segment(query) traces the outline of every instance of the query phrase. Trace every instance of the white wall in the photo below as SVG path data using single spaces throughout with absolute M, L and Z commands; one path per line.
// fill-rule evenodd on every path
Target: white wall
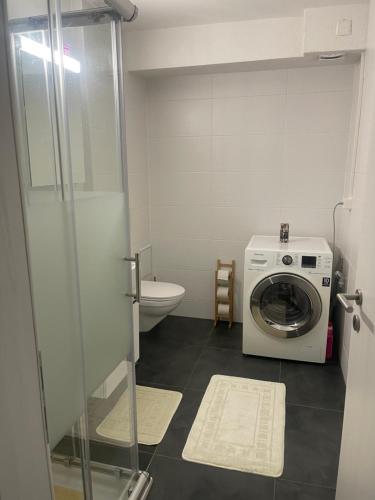
M 213 313 L 213 270 L 217 258 L 237 260 L 236 319 L 241 321 L 242 277 L 243 250 L 253 233 L 278 234 L 280 221 L 290 222 L 292 234 L 323 236 L 330 240 L 332 232 L 331 216 L 333 204 L 342 199 L 352 99 L 353 67 L 349 65 L 298 69 L 157 78 L 149 81 L 149 174 L 151 239 L 153 247 L 153 271 L 157 278 L 182 284 L 187 290 L 186 298 L 175 314 L 211 318 Z
M 218 66 L 215 71 L 222 71 L 219 66 L 241 65 L 243 69 L 251 63 L 263 61 L 302 60 L 306 53 L 327 52 L 344 50 L 349 52 L 363 50 L 366 42 L 367 6 L 355 4 L 305 9 L 304 16 L 261 19 L 200 25 L 133 31 L 128 34 L 127 47 L 128 69 L 134 71 L 177 70 L 183 68 L 201 68 L 202 73 L 206 67 Z M 337 33 L 337 24 L 344 19 L 352 22 L 352 31 L 344 35 Z
M 128 38 L 128 48 L 129 68 L 133 71 L 185 67 L 191 67 L 252 61 L 300 57 L 303 53 L 303 18 L 291 17 L 290 18 L 268 19 L 222 23 L 130 32 Z
M 366 42 L 368 18 L 368 6 L 365 4 L 360 5 L 355 3 L 351 5 L 339 5 L 311 8 L 305 9 L 304 16 L 304 53 L 312 53 L 334 51 L 363 50 L 366 46 Z M 342 28 L 342 23 L 346 24 L 349 20 L 351 27 L 350 33 L 337 32 Z

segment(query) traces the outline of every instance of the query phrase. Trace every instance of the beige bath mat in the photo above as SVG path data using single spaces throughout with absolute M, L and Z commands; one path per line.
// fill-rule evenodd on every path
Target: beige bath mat
M 83 500 L 83 495 L 82 493 L 75 490 L 73 490 L 57 485 L 54 486 L 55 500 Z
M 177 409 L 182 398 L 182 394 L 178 392 L 142 386 L 136 386 L 138 443 L 149 445 L 155 445 L 161 442 L 165 434 L 173 416 Z M 124 442 L 129 442 L 130 438 L 129 413 L 129 405 L 126 391 L 119 399 L 117 403 L 96 430 L 97 434 L 107 438 Z
M 274 477 L 278 477 L 282 474 L 284 461 L 285 399 L 286 388 L 284 384 L 234 377 L 215 375 L 211 379 L 194 422 L 182 455 L 185 460 L 225 468 Z

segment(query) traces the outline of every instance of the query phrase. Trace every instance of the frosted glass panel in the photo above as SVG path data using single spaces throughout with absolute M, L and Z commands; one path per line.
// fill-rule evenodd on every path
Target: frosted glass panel
M 77 151 L 84 151 L 86 160 L 86 182 L 82 187 L 74 183 L 74 193 L 80 290 L 85 351 L 86 378 L 88 395 L 97 390 L 122 361 L 130 359 L 132 343 L 132 303 L 124 293 L 131 291 L 129 285 L 131 278 L 129 263 L 124 261 L 124 257 L 129 255 L 129 235 L 127 213 L 127 202 L 123 188 L 123 172 L 120 154 L 118 120 L 116 104 L 116 74 L 113 61 L 111 25 L 105 24 L 74 28 L 63 28 L 64 43 L 80 62 L 81 70 L 79 74 L 65 72 L 67 102 L 74 100 L 77 87 L 83 89 L 80 107 L 85 118 L 83 127 L 78 129 L 75 122 L 76 106 L 68 107 L 69 138 Z M 79 169 L 80 158 L 72 156 L 72 169 Z
M 94 392 L 105 380 L 121 361 L 128 358 L 131 353 L 132 325 L 131 321 L 132 309 L 131 301 L 125 296 L 128 280 L 130 280 L 129 265 L 123 259 L 127 251 L 124 226 L 125 201 L 123 193 L 76 193 L 75 207 L 76 213 L 82 314 L 85 348 L 88 394 Z
M 27 208 L 30 262 L 31 266 L 34 308 L 39 347 L 42 355 L 49 439 L 52 450 L 66 434 L 71 433 L 71 428 L 83 413 L 85 398 L 83 390 L 82 376 L 83 372 L 79 317 L 74 261 L 71 220 L 68 207 L 65 203 L 58 200 L 53 192 L 35 192 L 29 193 L 29 202 Z

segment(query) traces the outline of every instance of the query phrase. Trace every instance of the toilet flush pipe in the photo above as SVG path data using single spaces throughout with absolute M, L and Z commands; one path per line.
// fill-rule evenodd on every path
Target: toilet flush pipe
M 138 14 L 138 10 L 137 6 L 133 4 L 130 0 L 105 0 L 105 3 L 115 11 L 122 17 L 124 21 L 128 22 L 132 22 L 137 18 Z

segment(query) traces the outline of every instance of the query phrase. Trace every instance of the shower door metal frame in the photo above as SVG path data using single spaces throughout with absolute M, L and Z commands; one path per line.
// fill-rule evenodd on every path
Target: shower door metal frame
M 120 18 L 117 15 L 111 22 L 111 35 L 114 76 L 114 91 L 115 101 L 116 123 L 118 155 L 122 168 L 122 180 L 124 193 L 128 193 L 127 158 L 126 142 L 125 123 L 125 106 L 124 91 L 122 55 L 122 31 Z M 133 418 L 133 424 L 131 427 L 131 433 L 130 442 L 137 442 L 136 396 L 135 364 L 134 355 L 134 339 L 132 335 L 130 340 L 133 359 L 132 368 L 128 373 L 131 405 L 134 409 Z M 129 201 L 129 196 L 127 196 L 125 201 L 126 205 L 126 211 L 127 227 L 130 227 L 130 221 L 129 214 L 130 210 Z M 133 469 L 138 467 L 138 459 L 136 464 L 131 464 Z
M 66 198 L 64 182 L 68 183 L 68 190 L 72 191 L 73 181 L 72 176 L 69 138 L 65 92 L 63 74 L 63 64 L 55 65 L 54 54 L 56 49 L 58 57 L 62 57 L 62 27 L 80 27 L 104 23 L 110 23 L 111 31 L 114 77 L 114 87 L 118 152 L 122 170 L 122 179 L 124 194 L 128 193 L 126 150 L 124 85 L 123 71 L 122 34 L 122 17 L 114 10 L 110 8 L 103 8 L 61 13 L 59 0 L 55 2 L 57 9 L 53 14 L 51 6 L 52 0 L 47 0 L 49 11 L 48 16 L 37 16 L 30 18 L 20 19 L 8 22 L 8 32 L 12 41 L 8 46 L 13 64 L 13 72 L 11 86 L 13 90 L 12 102 L 17 119 L 17 124 L 15 128 L 21 154 L 17 164 L 21 171 L 29 149 L 25 147 L 25 117 L 20 105 L 19 84 L 17 76 L 14 38 L 10 35 L 25 32 L 46 30 L 50 33 L 51 41 L 54 108 L 53 112 L 59 129 L 57 133 L 59 149 L 61 146 L 61 132 L 65 137 L 65 161 L 62 157 L 61 149 L 57 152 L 61 176 L 61 193 L 62 199 Z M 149 473 L 140 471 L 138 467 L 138 460 L 131 464 L 131 470 L 120 467 L 98 463 L 90 460 L 88 443 L 86 443 L 83 452 L 83 459 L 73 459 L 69 465 L 80 467 L 83 473 L 85 500 L 92 500 L 93 496 L 91 484 L 91 469 L 115 475 L 132 472 L 136 477 L 129 490 L 125 490 L 121 496 L 121 500 L 126 498 L 130 500 L 143 500 L 147 497 L 153 481 Z M 134 348 L 133 336 L 130 337 L 132 358 L 131 369 L 128 374 L 131 399 L 131 405 L 134 409 L 131 442 L 137 442 Z M 64 180 L 63 164 L 68 162 L 68 181 Z M 126 213 L 127 225 L 129 228 L 129 201 L 126 195 Z M 45 444 L 48 455 L 51 459 L 47 433 L 46 431 Z M 57 74 L 55 66 L 59 66 L 60 74 L 60 83 L 56 82 Z M 52 35 L 53 29 L 57 36 L 57 48 Z M 41 386 L 40 400 L 43 408 L 43 388 Z M 60 103 L 57 97 L 57 89 L 60 85 Z M 20 171 L 20 176 L 25 180 L 25 172 Z M 87 420 L 87 402 L 85 402 L 85 415 Z M 41 374 L 43 368 L 39 366 Z M 47 423 L 43 422 L 46 429 Z

